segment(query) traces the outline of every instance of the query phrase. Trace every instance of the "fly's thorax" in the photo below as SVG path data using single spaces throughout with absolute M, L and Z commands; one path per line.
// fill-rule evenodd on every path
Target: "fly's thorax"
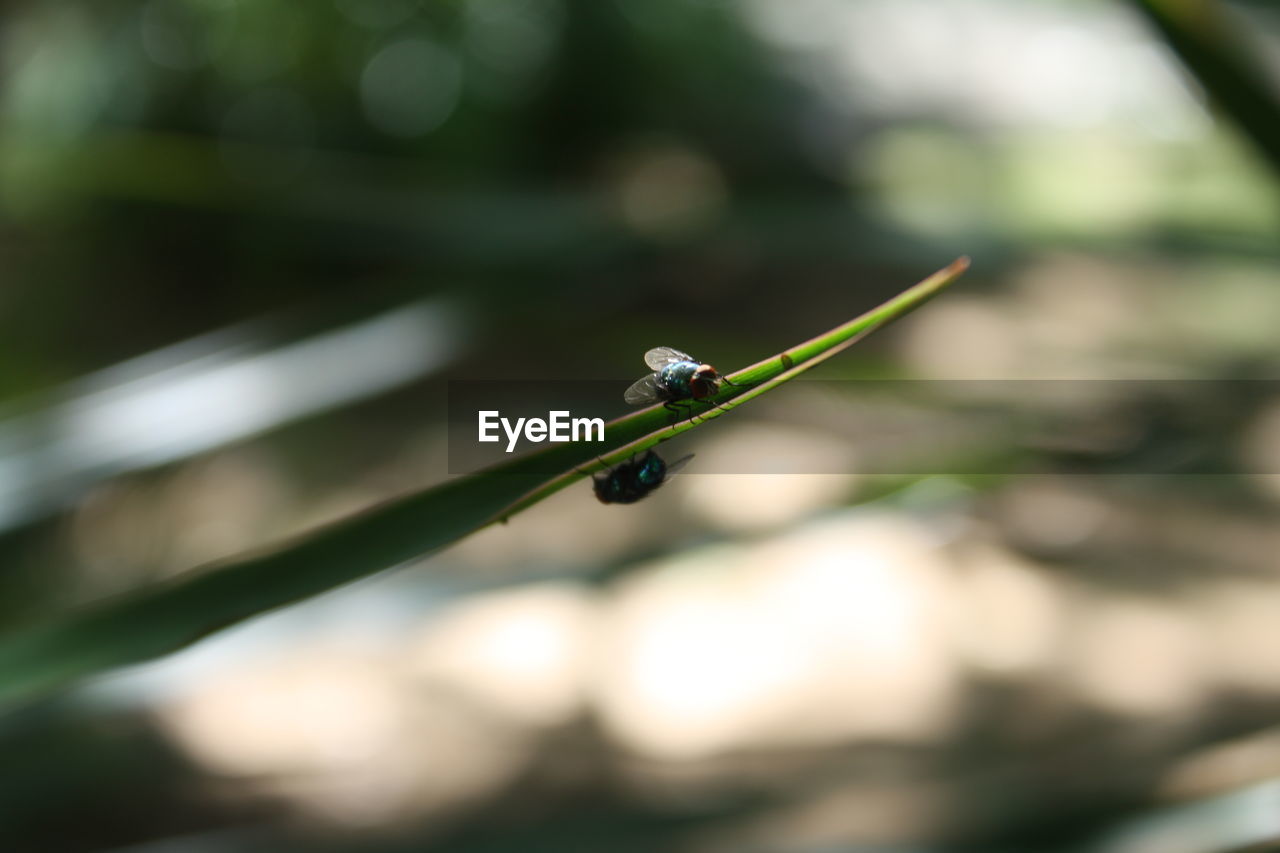
M 696 362 L 685 361 L 671 363 L 662 368 L 658 375 L 659 383 L 672 399 L 686 399 L 692 396 L 692 390 L 691 383 L 698 372 L 703 366 Z

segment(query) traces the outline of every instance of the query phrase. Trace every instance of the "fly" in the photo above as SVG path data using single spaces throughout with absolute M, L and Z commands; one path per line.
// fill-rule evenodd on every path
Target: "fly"
M 596 497 L 603 503 L 629 504 L 640 500 L 658 488 L 693 458 L 693 454 L 684 457 L 669 465 L 652 449 L 638 459 L 634 457 L 616 466 L 605 473 L 593 475 L 593 486 Z
M 709 365 L 699 361 L 686 353 L 669 347 L 658 347 L 649 350 L 644 357 L 646 365 L 654 372 L 633 383 L 624 394 L 624 400 L 631 405 L 646 405 L 661 401 L 666 409 L 678 413 L 677 403 L 684 401 L 702 401 L 714 396 L 719 390 L 720 383 L 735 385 Z

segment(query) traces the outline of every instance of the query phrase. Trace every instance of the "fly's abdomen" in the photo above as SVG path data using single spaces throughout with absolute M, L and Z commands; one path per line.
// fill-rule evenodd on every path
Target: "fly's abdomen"
M 638 480 L 645 486 L 655 487 L 664 481 L 666 466 L 662 459 L 654 453 L 646 458 L 638 473 Z

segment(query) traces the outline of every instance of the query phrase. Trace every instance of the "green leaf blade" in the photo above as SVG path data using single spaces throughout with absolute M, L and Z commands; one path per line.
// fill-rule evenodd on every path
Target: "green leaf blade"
M 599 469 L 704 424 L 794 378 L 932 298 L 967 270 L 968 258 L 961 258 L 883 305 L 806 342 L 729 375 L 739 387 L 725 386 L 715 401 L 723 410 L 707 404 L 691 418 L 671 425 L 669 412 L 657 404 L 606 424 L 604 444 L 561 444 L 370 508 L 264 552 L 242 556 L 0 636 L 0 707 L 16 704 L 106 670 L 150 660 L 181 649 L 221 629 L 430 554 L 486 526 L 504 520 Z

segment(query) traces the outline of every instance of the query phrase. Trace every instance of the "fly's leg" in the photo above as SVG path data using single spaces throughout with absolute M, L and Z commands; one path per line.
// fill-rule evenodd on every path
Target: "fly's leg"
M 671 424 L 673 431 L 679 421 L 690 417 L 691 413 L 691 406 L 687 403 L 681 403 L 669 400 L 664 402 L 663 406 L 674 415 Z
M 585 477 L 594 477 L 595 474 L 600 472 L 591 472 L 575 466 L 573 470 L 581 475 Z M 595 460 L 598 462 L 607 470 L 609 466 L 601 456 L 597 455 Z
M 677 417 L 672 421 L 671 428 L 675 429 L 678 421 L 685 420 L 691 420 L 694 415 L 694 401 L 690 400 L 681 400 L 675 401 L 669 400 L 662 404 Z
M 705 403 L 710 407 L 718 409 L 723 412 L 729 412 L 731 409 L 726 408 L 713 400 L 705 399 L 697 402 Z M 709 410 L 704 410 L 698 417 L 698 422 L 700 423 L 704 420 L 706 415 Z

